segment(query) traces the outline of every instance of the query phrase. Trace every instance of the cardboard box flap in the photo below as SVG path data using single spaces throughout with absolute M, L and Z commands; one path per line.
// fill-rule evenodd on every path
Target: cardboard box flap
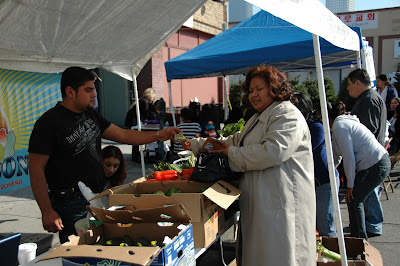
M 181 204 L 172 204 L 174 205 L 163 206 L 149 209 L 133 210 L 108 210 L 87 206 L 88 211 L 99 221 L 103 223 L 151 223 L 162 222 L 185 223 L 189 223 L 191 220 L 189 215 L 185 207 Z
M 383 260 L 379 251 L 368 242 L 369 241 L 363 240 L 364 241 L 365 253 L 365 258 L 368 263 L 373 266 L 378 266 L 383 265 Z
M 83 245 L 63 245 L 51 251 L 48 255 L 40 260 L 46 260 L 61 257 L 67 258 L 70 257 L 76 257 L 105 258 L 140 265 L 150 265 L 152 261 L 156 258 L 158 254 L 162 249 L 158 247 L 131 247 L 109 246 L 105 247 L 101 246 Z
M 210 187 L 205 191 L 203 193 L 205 196 L 211 200 L 224 209 L 226 209 L 240 196 L 241 192 L 241 191 L 232 185 L 224 181 L 220 180 L 221 181 L 218 181 Z
M 133 185 L 134 186 L 137 184 L 133 182 L 126 184 L 107 189 L 100 193 L 95 196 L 88 201 L 90 201 L 106 196 L 114 193 L 114 191 L 117 191 Z

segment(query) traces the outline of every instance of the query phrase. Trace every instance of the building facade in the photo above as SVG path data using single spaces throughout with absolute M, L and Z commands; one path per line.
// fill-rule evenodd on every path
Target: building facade
M 169 60 L 201 44 L 216 35 L 222 32 L 223 26 L 227 21 L 227 7 L 225 2 L 219 2 L 208 0 L 180 29 L 169 38 L 166 42 L 152 57 L 143 68 L 137 78 L 138 93 L 140 98 L 146 88 L 153 87 L 156 92 L 156 100 L 163 98 L 166 103 L 167 109 L 170 105 L 168 84 L 166 78 L 164 63 Z M 132 83 L 110 72 L 100 69 L 99 74 L 103 81 L 97 85 L 98 89 L 99 110 L 102 115 L 115 124 L 123 127 L 126 114 L 134 100 L 134 96 Z M 175 80 L 171 81 L 172 99 L 172 104 L 176 107 L 188 106 L 191 100 L 197 98 L 202 105 L 208 103 L 223 104 L 223 79 L 219 77 L 208 78 Z M 120 93 L 115 93 L 116 89 Z
M 387 74 L 395 72 L 399 69 L 400 59 L 400 7 L 396 7 L 394 8 L 379 9 L 354 12 L 337 13 L 337 15 L 347 26 L 357 26 L 361 28 L 362 34 L 366 38 L 373 50 L 375 69 L 378 75 L 381 73 Z
M 330 10 L 333 13 L 347 12 L 354 11 L 355 9 L 355 0 L 326 0 L 326 8 Z

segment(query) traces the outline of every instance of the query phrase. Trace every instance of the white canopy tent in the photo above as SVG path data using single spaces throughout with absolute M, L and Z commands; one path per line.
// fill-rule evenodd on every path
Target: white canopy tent
M 70 0 L 23 0 L 19 1 L 7 0 L 1 0 L 0 5 L 0 68 L 16 70 L 49 73 L 61 72 L 70 66 L 80 66 L 86 68 L 92 68 L 101 67 L 134 82 L 135 97 L 138 102 L 136 78 L 143 67 L 151 57 L 175 31 L 176 32 L 207 0 L 171 0 L 167 1 L 147 0 L 134 1 L 130 0 L 88 0 L 84 1 Z M 138 103 L 136 103 L 139 129 L 141 131 Z M 142 172 L 145 173 L 142 148 Z

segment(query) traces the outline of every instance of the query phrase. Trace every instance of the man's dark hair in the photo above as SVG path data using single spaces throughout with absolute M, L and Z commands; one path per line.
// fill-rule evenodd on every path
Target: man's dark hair
M 354 83 L 358 80 L 363 84 L 366 86 L 370 86 L 371 84 L 370 78 L 367 71 L 364 69 L 358 68 L 354 70 L 348 75 L 348 79 L 350 79 L 352 83 Z
M 77 92 L 79 87 L 81 86 L 88 81 L 92 81 L 96 80 L 98 76 L 97 75 L 94 71 L 85 69 L 80 67 L 69 67 L 62 73 L 61 82 L 61 91 L 62 97 L 63 99 L 66 95 L 66 89 L 69 85 L 71 87 Z
M 191 109 L 187 108 L 182 108 L 180 112 L 180 116 L 186 121 L 192 121 L 193 119 L 193 111 Z

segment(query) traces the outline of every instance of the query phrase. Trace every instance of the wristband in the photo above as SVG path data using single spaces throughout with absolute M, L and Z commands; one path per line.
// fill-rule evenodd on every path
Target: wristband
M 160 139 L 160 134 L 159 136 L 160 131 L 157 131 L 157 135 L 158 141 L 161 141 L 159 142 L 163 141 Z

